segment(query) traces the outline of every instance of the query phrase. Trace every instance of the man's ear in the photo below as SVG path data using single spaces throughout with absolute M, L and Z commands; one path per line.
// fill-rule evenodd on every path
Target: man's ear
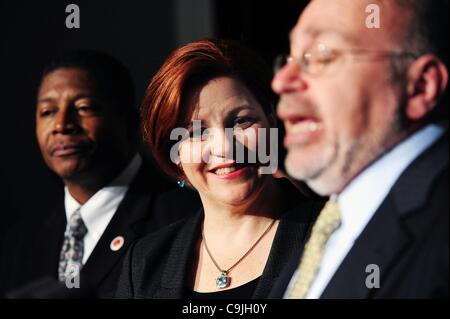
M 408 69 L 407 88 L 408 100 L 406 108 L 406 114 L 409 119 L 415 121 L 423 119 L 424 117 L 434 109 L 440 97 L 444 92 L 448 83 L 448 69 L 440 59 L 433 55 L 423 55 L 410 65 Z

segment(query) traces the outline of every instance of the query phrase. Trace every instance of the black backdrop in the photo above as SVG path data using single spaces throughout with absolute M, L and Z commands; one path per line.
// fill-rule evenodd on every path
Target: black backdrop
M 50 57 L 64 50 L 78 48 L 94 49 L 109 53 L 121 60 L 131 71 L 135 81 L 138 103 L 142 97 L 148 81 L 169 53 L 180 44 L 177 32 L 179 13 L 179 1 L 185 1 L 182 5 L 198 5 L 199 0 L 169 0 L 135 1 L 76 0 L 72 1 L 50 0 L 30 1 L 0 0 L 0 18 L 1 60 L 0 77 L 1 107 L 0 196 L 0 230 L 7 230 L 12 223 L 34 216 L 45 218 L 46 208 L 54 196 L 60 196 L 61 186 L 58 181 L 46 168 L 40 156 L 35 137 L 34 115 L 35 97 L 41 70 Z M 210 16 L 212 23 L 212 35 L 240 40 L 260 52 L 270 64 L 275 55 L 288 50 L 287 34 L 295 22 L 306 1 L 295 0 L 271 1 L 241 0 L 202 0 L 211 2 Z M 65 28 L 66 6 L 73 2 L 80 7 L 81 29 L 69 29 Z M 199 38 L 203 35 L 197 31 Z

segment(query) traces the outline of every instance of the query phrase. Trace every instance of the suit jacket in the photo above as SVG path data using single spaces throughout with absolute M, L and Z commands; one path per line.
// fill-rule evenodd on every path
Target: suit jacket
M 449 291 L 449 178 L 448 162 L 449 156 L 448 132 L 409 165 L 397 181 L 353 246 L 326 287 L 320 298 L 425 298 L 448 297 Z M 270 295 L 273 298 L 281 298 L 299 262 L 302 251 L 297 251 L 297 253 L 286 266 Z M 367 288 L 366 279 L 371 283 L 376 270 L 365 268 L 374 264 L 379 267 L 380 280 L 379 288 Z
M 93 296 L 92 292 L 98 297 L 113 297 L 125 254 L 132 241 L 197 211 L 200 206 L 200 201 L 197 194 L 190 190 L 177 188 L 167 181 L 149 166 L 144 164 L 131 184 L 125 196 L 92 253 L 81 270 L 80 281 L 80 287 L 90 292 L 89 297 Z M 50 218 L 42 221 L 36 225 L 35 223 L 24 229 L 22 224 L 15 234 L 7 238 L 4 256 L 2 261 L 3 267 L 0 283 L 5 291 L 19 288 L 24 285 L 32 283 L 23 293 L 20 289 L 11 297 L 30 297 L 37 296 L 47 297 L 44 292 L 33 291 L 34 283 L 46 277 L 56 282 L 59 257 L 66 226 L 66 217 L 64 203 L 64 194 L 57 197 L 54 212 Z M 110 243 L 117 236 L 124 236 L 124 246 L 117 251 L 110 250 Z M 51 293 L 50 297 L 66 297 L 72 294 L 56 289 L 55 295 Z M 45 281 L 39 289 L 50 289 L 51 281 Z
M 196 215 L 171 225 L 138 241 L 128 252 L 119 284 L 117 298 L 158 298 L 179 299 L 184 297 L 187 290 L 187 284 L 196 253 L 196 247 L 201 235 L 201 226 L 204 216 L 202 209 Z M 296 190 L 297 204 L 282 215 L 267 262 L 254 294 L 252 298 L 266 298 L 271 290 L 273 282 L 277 279 L 292 251 L 297 251 L 303 246 L 307 232 L 323 206 L 323 201 L 315 201 L 307 200 Z

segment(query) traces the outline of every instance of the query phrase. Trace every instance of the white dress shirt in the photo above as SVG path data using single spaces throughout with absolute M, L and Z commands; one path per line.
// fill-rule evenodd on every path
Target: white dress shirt
M 65 191 L 65 207 L 67 220 L 69 220 L 71 215 L 79 208 L 83 220 L 88 230 L 84 238 L 84 245 L 83 264 L 85 264 L 112 218 L 118 207 L 125 196 L 130 184 L 139 170 L 142 164 L 142 159 L 138 153 L 119 176 L 108 185 L 98 191 L 83 205 L 73 198 L 66 186 Z
M 444 129 L 436 125 L 428 125 L 397 145 L 372 164 L 361 173 L 338 195 L 332 195 L 331 200 L 337 201 L 341 215 L 341 225 L 331 236 L 326 244 L 319 271 L 308 292 L 306 299 L 316 299 L 321 296 L 333 276 L 351 249 L 355 241 L 365 228 L 400 176 L 413 161 L 444 134 Z M 291 281 L 290 287 L 295 280 L 297 273 L 295 273 Z

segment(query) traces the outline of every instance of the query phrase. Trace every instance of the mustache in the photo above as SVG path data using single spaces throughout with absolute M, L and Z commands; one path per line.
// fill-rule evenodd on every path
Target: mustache
M 309 117 L 318 119 L 322 118 L 322 116 L 317 105 L 302 95 L 301 96 L 297 95 L 296 96 L 288 95 L 282 95 L 279 100 L 277 108 L 278 112 L 282 111 L 282 112 L 291 114 L 295 116 L 304 117 Z
M 54 154 L 55 152 L 70 149 L 76 149 L 80 151 L 86 151 L 92 148 L 93 148 L 94 144 L 92 141 L 86 140 L 82 140 L 72 141 L 74 140 L 65 141 L 59 140 L 54 143 L 50 148 L 50 154 Z

